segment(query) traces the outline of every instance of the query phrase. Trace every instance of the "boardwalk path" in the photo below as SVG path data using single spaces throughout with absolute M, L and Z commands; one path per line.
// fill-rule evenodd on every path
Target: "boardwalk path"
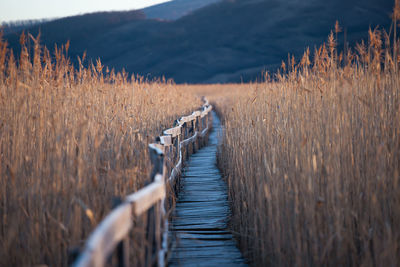
M 184 169 L 181 179 L 181 187 L 170 229 L 172 234 L 174 250 L 170 259 L 169 266 L 246 266 L 244 259 L 238 249 L 231 233 L 226 230 L 228 218 L 230 214 L 230 210 L 227 195 L 227 188 L 216 165 L 216 158 L 218 138 L 218 133 L 221 128 L 220 120 L 213 111 L 213 129 L 209 137 L 209 145 L 203 148 L 191 156 Z

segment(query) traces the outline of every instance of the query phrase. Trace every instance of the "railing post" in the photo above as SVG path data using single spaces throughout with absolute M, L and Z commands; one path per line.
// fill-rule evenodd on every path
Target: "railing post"
M 163 168 L 164 155 L 164 151 L 159 148 L 156 149 L 152 147 L 150 147 L 150 156 L 153 167 L 150 177 L 150 181 L 153 182 L 156 175 L 158 173 L 162 174 Z
M 167 231 L 168 223 L 165 218 L 166 212 L 166 207 L 167 203 L 164 198 L 157 203 L 156 208 L 156 218 L 157 216 L 156 223 L 157 223 L 156 228 L 157 245 L 158 257 L 158 266 L 164 267 L 165 263 L 165 249 L 164 244 L 167 244 L 168 235 Z M 165 145 L 163 146 L 164 152 L 163 164 L 162 173 L 162 180 L 165 185 L 170 174 L 169 173 L 168 160 L 170 156 L 170 153 L 167 154 L 167 150 Z M 167 146 L 169 151 L 171 150 L 172 142 L 172 136 Z
M 182 136 L 182 140 L 180 141 L 186 140 L 188 135 L 188 131 L 187 122 L 184 122 L 182 125 L 183 132 Z M 183 150 L 182 155 L 182 161 L 183 159 L 184 158 L 188 159 L 188 151 L 187 147 L 183 146 L 180 148 Z
M 120 267 L 126 267 L 130 266 L 129 261 L 129 236 L 128 234 L 117 246 L 116 252 L 117 260 L 117 266 Z M 122 199 L 119 197 L 115 197 L 113 198 L 112 209 L 114 209 L 115 208 L 122 203 Z
M 177 146 L 178 147 L 177 152 L 177 163 L 179 163 L 179 161 L 182 161 L 184 156 L 184 151 L 182 145 L 181 147 L 182 138 L 183 140 L 184 131 L 183 126 L 181 129 L 181 133 L 178 135 Z M 176 177 L 174 186 L 175 192 L 178 192 L 180 187 L 180 179 Z
M 198 132 L 198 135 L 195 142 L 196 148 L 197 151 L 200 147 L 199 142 L 199 138 L 201 133 L 199 124 L 200 116 L 201 115 L 196 115 L 195 124 L 196 131 Z
M 148 220 L 147 233 L 147 238 L 151 247 L 150 251 L 146 251 L 147 254 L 146 259 L 150 260 L 150 262 L 147 262 L 146 265 L 153 265 L 153 255 L 156 253 L 155 261 L 158 262 L 158 258 L 157 253 L 160 248 L 160 218 L 159 214 L 160 210 L 160 201 L 157 204 L 148 210 L 147 215 Z M 163 174 L 164 166 L 164 157 L 165 151 L 164 146 L 158 147 L 150 146 L 149 148 L 150 152 L 150 156 L 153 167 L 150 179 L 152 183 L 158 174 Z
M 209 113 L 207 113 L 205 117 L 205 122 L 207 129 L 209 127 L 208 122 L 209 122 L 209 118 L 207 117 L 209 117 Z
M 156 257 L 156 261 L 158 266 L 160 265 L 160 261 L 162 260 L 159 256 L 159 252 L 161 251 L 162 241 L 162 231 L 161 226 L 162 222 L 161 209 L 162 209 L 161 205 L 161 201 L 158 201 L 154 208 L 155 208 L 155 237 L 156 253 L 157 251 Z
M 196 116 L 193 121 L 193 132 L 195 135 L 197 130 L 198 132 L 197 120 L 197 116 Z M 197 138 L 199 137 L 196 137 L 195 141 L 193 143 L 193 152 L 194 154 L 197 150 Z
M 207 117 L 207 123 L 208 127 L 211 127 L 212 125 L 212 119 L 211 112 L 208 112 Z
M 179 151 L 179 136 L 175 136 L 174 138 L 173 136 L 172 146 L 173 158 L 173 166 L 171 168 L 171 175 L 173 169 L 176 165 L 178 161 Z

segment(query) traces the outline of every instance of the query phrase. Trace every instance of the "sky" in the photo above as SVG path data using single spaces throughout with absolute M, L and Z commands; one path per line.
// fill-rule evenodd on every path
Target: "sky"
M 55 18 L 81 14 L 99 11 L 108 11 L 127 10 L 138 9 L 164 2 L 168 2 L 168 0 L 0 0 L 0 22 L 6 22 L 11 21 L 32 19 Z

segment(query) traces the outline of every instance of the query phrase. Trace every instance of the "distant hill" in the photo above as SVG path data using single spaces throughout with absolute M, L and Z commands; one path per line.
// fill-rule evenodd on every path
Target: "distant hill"
M 150 19 L 169 20 L 175 20 L 191 13 L 196 10 L 211 4 L 222 0 L 173 0 L 162 4 L 154 5 L 137 11 L 143 12 L 146 18 Z M 4 34 L 8 34 L 21 31 L 57 19 L 58 18 L 53 18 L 49 19 L 44 19 L 22 20 L 6 22 L 0 23 L 0 27 L 2 27 Z M 127 12 L 111 12 L 118 14 Z M 98 12 L 97 14 L 103 14 L 106 12 Z M 83 16 L 89 15 L 88 13 Z M 75 17 L 81 17 L 80 15 Z
M 71 40 L 69 55 L 74 59 L 86 50 L 89 58 L 101 58 L 103 63 L 118 70 L 124 68 L 129 72 L 148 77 L 161 77 L 172 78 L 179 83 L 199 83 L 247 81 L 259 78 L 262 70 L 275 70 L 290 52 L 299 57 L 307 46 L 313 47 L 324 42 L 337 19 L 342 26 L 347 28 L 349 42 L 353 43 L 367 37 L 367 28 L 379 25 L 390 29 L 390 14 L 393 4 L 391 0 L 226 0 L 199 9 L 174 21 L 163 21 L 145 18 L 145 11 L 98 13 L 61 19 L 42 24 L 38 27 L 32 27 L 29 31 L 36 35 L 40 27 L 43 42 L 47 47 L 53 48 L 55 42 L 61 44 Z M 13 48 L 19 51 L 18 35 L 14 33 L 6 36 Z
M 0 23 L 0 27 L 4 34 L 8 34 L 17 32 L 21 32 L 21 31 L 32 27 L 37 26 L 50 21 L 54 19 L 34 19 L 32 20 L 21 20 L 8 22 L 4 22 Z
M 198 9 L 217 2 L 222 0 L 176 0 L 168 2 L 148 7 L 141 10 L 146 14 L 146 18 L 152 19 L 175 20 L 189 14 Z

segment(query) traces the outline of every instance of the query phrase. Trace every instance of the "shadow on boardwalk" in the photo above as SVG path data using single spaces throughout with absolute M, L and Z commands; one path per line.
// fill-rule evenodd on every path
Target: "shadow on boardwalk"
M 213 128 L 209 138 L 209 145 L 201 149 L 190 157 L 183 171 L 181 179 L 181 188 L 174 213 L 172 218 L 170 230 L 173 241 L 173 250 L 171 258 L 169 262 L 169 266 L 247 266 L 241 254 L 231 233 L 226 230 L 227 226 L 227 222 L 231 212 L 228 201 L 226 183 L 222 180 L 221 175 L 216 165 L 216 158 L 218 139 L 218 133 L 221 128 L 220 120 L 213 111 Z

